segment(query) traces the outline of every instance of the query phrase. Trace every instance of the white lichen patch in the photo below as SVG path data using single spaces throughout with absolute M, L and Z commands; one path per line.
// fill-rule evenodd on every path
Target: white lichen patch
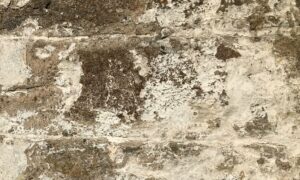
M 25 42 L 24 42 L 20 40 L 6 40 L 2 39 L 0 42 L 0 64 L 1 62 L 0 71 L 0 86 L 2 86 L 2 90 L 5 90 L 15 85 L 19 85 L 23 83 L 26 79 L 31 77 L 30 69 L 25 63 L 26 51 L 25 46 Z
M 232 120 L 238 124 L 242 124 L 253 118 L 250 107 L 256 104 L 263 106 L 268 114 L 268 120 L 275 123 L 286 116 L 284 115 L 291 111 L 291 105 L 288 101 L 288 99 L 291 95 L 291 91 L 285 81 L 285 74 L 280 69 L 283 67 L 276 63 L 275 58 L 272 54 L 272 48 L 266 44 L 261 44 L 264 48 L 263 52 L 261 49 L 250 47 L 246 44 L 243 44 L 243 57 L 238 60 L 228 62 L 226 66 L 226 70 L 228 73 L 228 77 L 226 87 L 230 98 L 229 103 L 228 113 L 225 113 L 230 116 L 225 118 Z M 251 58 L 251 57 L 255 54 L 255 58 Z M 251 44 L 249 41 L 247 43 Z
M 151 70 L 147 63 L 148 63 L 148 59 L 147 58 L 142 56 L 143 55 L 139 55 L 135 50 L 132 50 L 131 52 L 135 59 L 134 64 L 136 69 L 139 69 L 139 75 L 140 75 L 144 77 L 148 75 L 151 71 Z
M 26 156 L 24 152 L 29 146 L 29 144 L 23 141 L 13 139 L 9 137 L 6 139 L 4 139 L 4 143 L 2 145 L 0 142 L 0 175 L 1 179 L 13 180 L 16 179 L 22 179 L 21 174 L 26 168 L 27 166 L 27 160 Z M 10 138 L 13 143 L 14 144 L 8 143 Z
M 39 26 L 38 21 L 39 20 L 35 19 L 29 18 L 25 20 L 22 24 L 22 29 L 21 34 L 24 36 L 30 36 L 41 27 Z
M 188 132 L 194 133 L 196 138 L 206 137 L 210 132 L 208 122 L 212 122 L 216 121 L 218 127 L 219 120 L 222 115 L 223 108 L 219 102 L 220 95 L 225 91 L 225 86 L 224 79 L 226 75 L 224 67 L 224 62 L 217 60 L 214 56 L 213 50 L 209 49 L 205 55 L 200 55 L 199 51 L 190 50 L 163 56 L 159 56 L 151 61 L 151 65 L 154 66 L 155 72 L 152 72 L 152 79 L 147 82 L 145 88 L 141 93 L 141 97 L 146 99 L 143 108 L 144 110 L 141 119 L 149 124 L 141 131 L 147 136 L 153 136 L 157 137 L 161 136 L 164 138 L 185 137 Z M 160 82 L 162 77 L 165 82 Z
M 33 116 L 37 114 L 36 112 L 26 111 L 18 111 L 16 116 L 10 116 L 6 113 L 2 113 L 0 117 L 0 133 L 6 133 L 10 131 L 12 131 L 15 133 L 24 133 L 24 127 L 23 125 L 24 123 L 28 118 Z
M 43 59 L 49 58 L 52 54 L 52 53 L 55 49 L 56 48 L 50 45 L 48 45 L 43 48 L 36 48 L 36 50 L 35 54 L 38 58 Z
M 142 116 L 142 119 L 146 121 L 155 121 L 158 113 L 162 118 L 166 118 L 169 120 L 175 121 L 177 120 L 172 120 L 172 117 L 176 119 L 178 119 L 174 113 L 177 111 L 177 114 L 179 109 L 181 108 L 177 108 L 187 103 L 193 94 L 193 92 L 189 90 L 190 89 L 184 87 L 182 88 L 178 88 L 168 83 L 164 83 L 157 86 L 150 85 L 147 85 L 145 91 L 147 91 L 148 90 L 152 97 L 151 99 L 146 100 L 145 105 L 145 111 Z M 184 117 L 180 116 L 178 116 L 182 118 Z M 186 110 L 180 109 L 184 111 Z M 186 120 L 185 118 L 183 121 Z
M 71 43 L 71 45 L 69 46 L 67 50 L 62 51 L 58 54 L 59 60 L 63 60 L 67 58 L 70 54 L 75 49 L 76 45 L 75 43 Z
M 127 131 L 129 130 L 131 126 L 129 125 L 122 124 L 120 118 L 117 117 L 116 112 L 111 112 L 99 109 L 98 112 L 96 120 L 97 123 L 95 129 L 96 135 L 114 136 L 117 137 L 126 137 Z
M 96 21 L 88 21 L 95 18 L 78 12 L 78 22 L 71 18 L 66 14 L 61 14 L 66 21 L 46 18 L 57 17 L 55 13 L 62 8 L 62 13 L 67 13 L 68 8 L 80 9 L 85 12 L 91 12 L 89 6 L 63 1 L 29 1 L 30 5 L 37 6 L 37 15 L 25 12 L 25 22 L 4 21 L 0 45 L 0 84 L 4 91 L 0 92 L 0 101 L 4 108 L 0 115 L 0 179 L 115 179 L 206 180 L 257 180 L 264 179 L 295 180 L 300 178 L 300 104 L 300 83 L 299 40 L 300 4 L 295 0 L 157 0 L 126 4 L 130 1 L 106 1 L 94 8 L 96 12 L 103 7 L 109 13 Z M 18 15 L 28 8 L 28 1 L 2 0 L 0 5 L 8 14 L 13 10 L 14 19 L 18 20 Z M 26 49 L 27 44 L 19 39 L 39 40 L 37 49 Z M 31 80 L 30 70 L 26 65 L 26 56 L 32 69 L 37 75 L 33 74 Z M 23 142 L 18 139 L 23 139 L 31 144 L 30 148 Z M 35 105 L 27 111 L 21 109 Z M 139 13 L 132 12 L 134 9 L 139 9 Z M 136 27 L 132 26 L 131 22 L 137 23 Z M 115 5 L 122 6 L 114 9 Z M 17 27 L 12 31 L 8 30 Z
M 21 8 L 25 6 L 26 4 L 30 2 L 30 0 L 12 0 L 13 4 L 12 2 L 12 7 L 18 9 L 16 8 Z
M 58 64 L 59 72 L 60 70 L 59 75 L 56 79 L 56 85 L 62 90 L 63 94 L 63 106 L 61 111 L 64 112 L 68 111 L 72 107 L 74 103 L 79 97 L 81 93 L 82 84 L 80 84 L 80 79 L 83 74 L 81 66 L 81 62 L 79 62 L 76 58 L 76 54 L 71 54 L 72 52 L 75 48 L 76 44 L 72 43 L 68 48 L 68 49 L 59 53 L 59 57 L 60 63 Z

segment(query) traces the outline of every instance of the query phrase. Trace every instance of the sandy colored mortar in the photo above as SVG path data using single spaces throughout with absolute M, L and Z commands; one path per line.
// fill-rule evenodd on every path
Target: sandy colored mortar
M 224 180 L 300 180 L 300 0 L 88 0 L 0 0 L 0 180 Z

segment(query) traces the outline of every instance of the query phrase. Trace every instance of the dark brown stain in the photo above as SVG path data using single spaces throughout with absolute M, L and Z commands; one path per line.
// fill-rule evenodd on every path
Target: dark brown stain
M 286 147 L 282 145 L 278 144 L 264 143 L 254 143 L 252 144 L 244 146 L 247 148 L 255 149 L 253 150 L 259 151 L 262 156 L 270 159 L 271 158 L 282 158 L 286 157 Z
M 203 150 L 207 149 L 208 147 L 202 144 L 191 142 L 187 143 L 181 141 L 179 142 L 172 141 L 166 144 L 164 143 L 152 144 L 146 144 L 146 143 L 142 146 L 141 147 L 141 142 L 130 143 L 129 147 L 134 150 L 126 152 L 129 158 L 133 158 L 138 160 L 138 163 L 144 166 L 153 170 L 161 170 L 164 166 L 165 162 L 168 160 L 174 160 L 184 158 L 186 157 L 199 156 Z M 125 147 L 128 147 L 127 143 Z
M 298 8 L 292 9 L 292 14 L 289 18 L 288 16 L 288 21 L 291 21 L 289 22 L 293 21 L 294 26 L 299 26 L 300 24 L 300 15 L 299 11 L 300 13 L 300 8 L 296 9 Z M 292 34 L 296 34 L 298 33 L 292 32 L 290 33 Z
M 222 150 L 222 154 L 224 157 L 224 161 L 221 163 L 217 165 L 216 169 L 220 171 L 232 171 L 234 169 L 235 165 L 239 164 L 239 161 L 238 156 L 242 156 L 235 151 L 236 150 L 231 149 L 229 150 Z
M 204 1 L 205 0 L 197 0 L 197 1 L 190 3 L 190 5 L 184 10 L 185 16 L 186 18 L 190 17 L 193 13 L 199 9 L 199 7 L 203 5 Z
M 272 130 L 272 125 L 268 120 L 267 116 L 262 117 L 256 118 L 252 121 L 250 121 L 245 124 L 245 130 L 251 135 L 264 135 L 268 133 L 268 132 Z
M 8 89 L 7 92 L 22 91 L 26 92 L 18 92 L 13 95 L 14 96 L 0 95 L 0 112 L 5 112 L 12 116 L 16 116 L 18 112 L 23 110 L 30 111 L 38 113 L 28 118 L 24 123 L 24 129 L 42 129 L 47 127 L 55 117 L 59 114 L 57 108 L 61 106 L 62 94 L 61 90 L 56 86 L 55 81 L 55 77 L 58 76 L 58 63 L 59 65 L 58 54 L 59 50 L 61 50 L 62 46 L 60 43 L 53 44 L 42 41 L 35 41 L 27 45 L 26 52 L 26 59 L 25 64 L 30 68 L 31 72 L 31 77 L 26 80 L 23 84 L 14 86 Z M 48 45 L 52 45 L 56 48 L 53 52 L 49 57 L 44 59 L 40 59 L 35 56 L 36 48 L 43 48 Z
M 181 142 L 170 141 L 169 143 L 165 144 L 160 143 L 153 145 L 144 145 L 141 150 L 140 149 L 137 153 L 130 155 L 135 158 L 137 157 L 139 163 L 142 165 L 152 169 L 153 170 L 159 170 L 163 168 L 167 160 L 174 160 L 183 158 L 188 157 L 199 156 L 203 150 L 207 149 L 209 147 L 207 146 L 202 144 L 191 142 L 188 143 L 180 141 Z
M 4 135 L 0 135 L 0 143 L 4 143 L 3 142 L 5 138 L 5 136 Z
M 253 120 L 250 121 L 245 123 L 245 127 L 244 128 L 246 132 L 248 132 L 249 135 L 254 136 L 260 136 L 265 135 L 272 131 L 273 130 L 273 126 L 272 123 L 269 122 L 268 114 L 266 112 L 264 107 L 260 107 L 258 104 L 251 106 L 251 113 L 252 113 L 254 117 Z
M 222 77 L 227 77 L 228 73 L 224 71 L 217 70 L 213 73 L 216 75 Z
M 112 1 L 100 0 L 32 0 L 21 8 L 17 9 L 10 7 L 0 12 L 1 20 L 0 29 L 13 30 L 18 26 L 26 19 L 30 17 L 38 19 L 38 24 L 44 28 L 46 28 L 56 24 L 60 24 L 64 22 L 70 22 L 74 27 L 91 28 L 97 26 L 108 25 L 114 23 L 122 23 L 123 20 L 129 19 L 137 14 L 141 13 L 144 9 L 145 5 L 145 1 L 133 0 Z
M 170 40 L 169 40 L 171 45 L 175 52 L 176 50 L 176 52 L 182 50 L 184 48 L 183 45 L 178 39 L 174 38 L 170 38 Z
M 197 85 L 195 85 L 190 89 L 196 92 L 196 96 L 199 97 L 203 96 L 205 93 L 203 89 L 202 90 L 201 86 Z
M 219 118 L 214 118 L 216 119 L 209 120 L 207 121 L 208 127 L 208 128 L 213 129 L 219 128 L 221 125 L 221 119 Z
M 145 79 L 139 75 L 137 70 L 134 67 L 132 54 L 124 46 L 112 48 L 110 47 L 91 51 L 89 50 L 79 50 L 78 54 L 82 63 L 83 75 L 80 82 L 83 86 L 81 95 L 75 103 L 71 111 L 67 115 L 73 119 L 71 120 L 78 120 L 82 122 L 94 122 L 96 114 L 94 110 L 100 108 L 109 110 L 113 109 L 131 116 L 138 120 L 140 112 L 138 111 L 139 107 L 143 104 L 143 100 L 139 97 L 140 93 L 144 86 Z
M 31 129 L 43 129 L 47 127 L 51 122 L 51 120 L 55 118 L 58 114 L 59 113 L 54 110 L 45 110 L 47 111 L 42 111 L 35 115 L 28 118 L 24 123 L 24 129 L 28 130 Z
M 17 115 L 18 110 L 39 111 L 56 113 L 56 108 L 55 106 L 59 104 L 61 95 L 61 91 L 59 90 L 54 86 L 46 86 L 38 88 L 37 88 L 30 90 L 26 93 L 19 93 L 13 96 L 8 96 L 4 95 L 0 96 L 0 112 L 6 112 L 10 115 L 13 116 Z M 47 109 L 46 111 L 44 110 Z
M 220 12 L 226 12 L 228 7 L 233 5 L 238 6 L 240 6 L 244 4 L 243 0 L 233 0 L 232 2 L 228 2 L 225 0 L 221 0 L 220 5 L 217 11 L 217 13 Z
M 266 161 L 265 158 L 262 157 L 258 159 L 257 162 L 259 165 L 263 165 Z
M 200 136 L 199 133 L 195 132 L 187 132 L 185 136 L 185 139 L 190 140 L 197 140 L 199 137 Z
M 300 57 L 300 51 L 298 47 L 297 49 L 297 45 L 300 45 L 300 37 L 291 37 L 280 35 L 278 35 L 275 40 L 273 45 L 274 47 L 274 51 L 275 55 L 283 57 Z
M 158 5 L 162 8 L 166 8 L 168 4 L 168 0 L 153 0 L 155 3 L 160 4 Z
M 43 129 L 47 127 L 55 117 L 59 115 L 57 108 L 61 103 L 61 99 L 62 95 L 61 91 L 55 86 L 45 86 L 29 90 L 25 93 L 17 93 L 12 96 L 0 95 L 0 112 L 5 112 L 12 116 L 17 116 L 18 111 L 29 111 L 38 113 L 27 118 L 24 123 L 24 129 L 28 130 L 29 129 Z M 14 127 L 12 127 L 11 132 L 15 131 Z
M 207 148 L 206 146 L 201 144 L 195 143 L 189 143 L 177 142 L 171 141 L 173 142 L 169 142 L 169 147 L 172 153 L 176 154 L 178 156 L 184 156 L 182 157 L 191 156 L 196 156 L 200 155 L 200 154 L 203 150 Z
M 290 167 L 292 167 L 288 161 L 283 161 L 279 158 L 278 157 L 275 161 L 276 166 L 281 169 L 286 171 L 290 169 L 292 168 Z
M 113 173 L 114 164 L 109 157 L 109 151 L 106 147 L 107 141 L 105 140 L 74 139 L 62 139 L 58 140 L 47 140 L 42 146 L 41 143 L 37 143 L 32 146 L 25 151 L 27 157 L 28 163 L 27 167 L 23 173 L 23 177 L 26 179 L 34 179 L 38 178 L 41 174 L 46 173 L 51 177 L 55 177 L 55 174 L 61 173 L 64 179 L 96 179 L 94 178 L 104 179 L 112 175 Z M 97 145 L 102 146 L 97 148 Z
M 296 166 L 300 166 L 300 157 L 296 157 Z
M 289 22 L 289 27 L 294 27 L 295 26 L 295 22 L 294 22 L 292 13 L 289 11 L 286 12 L 286 13 L 288 24 Z
M 276 57 L 280 59 L 284 58 L 284 59 L 288 60 L 288 63 L 287 72 L 290 78 L 291 77 L 298 77 L 300 72 L 300 49 L 297 47 L 300 47 L 300 36 L 298 36 L 290 37 L 281 35 L 277 35 L 273 44 L 273 51 Z
M 257 30 L 262 29 L 262 27 L 265 21 L 265 18 L 263 14 L 261 13 L 254 13 L 250 15 L 247 19 L 247 20 L 249 23 L 249 30 L 253 31 Z
M 271 7 L 268 5 L 269 1 L 270 0 L 256 0 L 256 3 L 263 8 L 265 13 L 270 12 L 271 11 Z
M 31 78 L 27 80 L 26 85 L 29 86 L 42 86 L 50 84 L 54 84 L 55 80 L 55 77 L 57 77 L 59 72 L 58 65 L 60 62 L 59 57 L 58 55 L 60 51 L 65 50 L 64 45 L 67 45 L 66 44 L 62 42 L 50 43 L 45 41 L 39 40 L 27 45 L 26 60 L 26 65 L 30 67 L 31 71 L 32 75 L 33 74 Z M 43 49 L 47 46 L 53 46 L 55 49 L 50 54 L 50 56 L 44 59 L 41 59 L 38 57 L 36 55 L 37 48 Z
M 183 0 L 171 0 L 172 4 L 177 7 L 181 4 L 187 1 Z
M 295 0 L 296 4 L 297 7 L 300 8 L 300 0 Z
M 228 47 L 227 48 L 224 44 L 220 44 L 222 45 L 219 45 L 217 49 L 217 54 L 216 52 L 215 57 L 224 61 L 226 61 L 228 59 L 233 58 L 237 58 L 241 56 L 242 55 L 238 52 Z
M 131 140 L 131 141 L 124 142 L 119 144 L 119 146 L 120 146 L 124 153 L 134 153 L 142 149 L 143 143 L 144 142 L 139 141 L 135 141 Z
M 264 24 L 266 23 L 266 19 L 265 14 L 271 11 L 271 9 L 269 5 L 268 4 L 268 0 L 257 0 L 257 2 L 258 6 L 257 6 L 252 10 L 252 14 L 247 18 L 247 20 L 249 24 L 249 30 L 252 31 L 256 31 L 262 29 Z
M 138 35 L 146 35 L 150 33 L 159 33 L 161 30 L 162 29 L 157 21 L 153 22 L 151 22 L 147 24 L 138 24 L 134 26 L 136 26 L 135 29 L 135 34 Z
M 160 56 L 161 52 L 160 47 L 156 44 L 152 43 L 154 44 L 150 44 L 149 46 L 140 48 L 137 48 L 137 51 L 142 55 L 146 57 L 147 57 L 147 59 L 149 60 L 148 63 L 149 66 L 152 61 L 154 57 L 155 59 L 159 54 Z
M 269 121 L 268 115 L 264 108 L 256 104 L 251 106 L 251 112 L 253 115 L 254 116 L 250 121 L 246 122 L 244 126 L 240 126 L 234 125 L 233 127 L 235 131 L 239 132 L 243 131 L 242 132 L 244 136 L 246 131 L 247 132 L 246 134 L 250 136 L 257 137 L 262 137 L 275 131 L 276 127 L 276 124 Z
M 222 106 L 226 106 L 229 105 L 229 101 L 228 100 L 229 98 L 225 90 L 223 89 L 221 93 L 219 95 L 219 99 Z
M 280 20 L 281 19 L 277 16 L 274 16 L 270 15 L 266 17 L 266 20 L 271 23 L 271 24 L 275 26 L 279 26 Z

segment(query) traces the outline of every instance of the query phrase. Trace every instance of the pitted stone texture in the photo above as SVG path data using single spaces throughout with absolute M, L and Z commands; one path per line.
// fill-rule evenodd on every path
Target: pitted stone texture
M 112 34 L 116 33 L 143 34 L 155 33 L 159 29 L 159 25 L 152 23 L 149 24 L 141 22 L 137 22 L 137 16 L 142 14 L 148 5 L 146 0 L 139 1 L 137 0 L 109 1 L 87 0 L 74 0 L 70 1 L 60 0 L 38 0 L 20 1 L 16 2 L 12 0 L 10 4 L 4 4 L 4 8 L 0 10 L 1 21 L 0 22 L 0 29 L 6 33 L 16 32 L 23 34 L 28 24 L 28 20 L 36 20 L 36 24 L 32 23 L 30 24 L 37 26 L 38 31 L 34 34 L 46 33 L 52 36 L 66 36 L 98 34 Z
M 299 60 L 299 33 L 300 12 L 298 0 L 145 0 L 106 1 L 84 0 L 5 0 L 0 2 L 0 132 L 0 179 L 90 180 L 107 179 L 163 180 L 192 179 L 259 179 L 296 179 L 300 178 Z

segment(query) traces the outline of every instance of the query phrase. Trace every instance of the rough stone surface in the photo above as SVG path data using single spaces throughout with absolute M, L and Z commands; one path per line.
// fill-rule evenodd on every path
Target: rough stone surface
M 300 180 L 300 15 L 300 0 L 294 0 L 22 0 L 0 0 L 0 180 L 199 180 Z

